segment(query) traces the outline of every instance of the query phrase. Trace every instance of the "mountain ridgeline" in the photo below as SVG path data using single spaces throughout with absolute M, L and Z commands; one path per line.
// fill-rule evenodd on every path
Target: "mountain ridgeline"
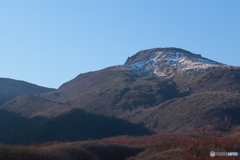
M 47 88 L 45 87 L 37 86 L 37 85 L 22 81 L 10 79 L 8 78 L 0 78 L 0 105 L 1 105 L 10 100 L 19 96 L 24 95 L 41 94 L 49 92 L 56 90 L 54 89 Z
M 0 141 L 4 143 L 15 144 L 22 144 L 39 143 L 49 141 L 64 141 L 85 140 L 91 138 L 101 138 L 119 135 L 144 135 L 158 133 L 172 133 L 185 132 L 209 125 L 213 125 L 216 131 L 228 131 L 240 128 L 240 68 L 223 64 L 203 57 L 185 50 L 176 48 L 155 48 L 153 49 L 143 50 L 128 58 L 124 65 L 118 65 L 92 72 L 84 73 L 65 83 L 56 90 L 46 93 L 38 95 L 26 95 L 15 98 L 0 106 L 0 113 L 2 117 L 0 136 Z

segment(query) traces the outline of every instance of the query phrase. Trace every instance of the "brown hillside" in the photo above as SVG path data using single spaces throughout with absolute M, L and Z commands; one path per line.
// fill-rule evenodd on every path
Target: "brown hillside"
M 149 109 L 141 109 L 119 116 L 124 119 L 125 119 L 134 123 L 142 123 L 147 128 L 158 133 L 175 132 L 184 132 L 188 131 L 207 125 L 212 125 L 216 126 L 216 130 L 224 131 L 231 130 L 240 125 L 240 121 L 239 117 L 240 111 L 240 94 L 225 92 L 205 92 L 203 93 L 195 94 L 181 98 L 177 98 L 169 100 L 157 106 L 153 107 Z

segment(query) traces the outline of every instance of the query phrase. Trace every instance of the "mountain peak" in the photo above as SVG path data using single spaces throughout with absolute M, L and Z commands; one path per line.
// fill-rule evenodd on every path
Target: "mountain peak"
M 188 54 L 187 53 L 193 54 L 190 52 L 179 48 L 175 48 L 171 47 L 169 48 L 156 48 L 144 50 L 142 50 L 133 55 L 134 56 L 128 57 L 128 58 L 124 65 L 128 65 L 138 61 L 141 61 L 142 59 L 149 58 L 149 56 L 154 56 L 154 54 L 156 54 L 160 52 L 165 53 L 174 53 L 179 52 Z
M 178 73 L 182 74 L 183 73 L 195 72 L 196 74 L 196 71 L 203 70 L 211 67 L 226 66 L 226 65 L 203 57 L 199 54 L 195 54 L 183 49 L 170 47 L 172 48 L 157 48 L 145 50 L 140 51 L 128 58 L 124 65 L 125 68 L 134 72 L 139 75 L 143 75 L 142 76 L 146 75 L 151 76 L 151 75 L 164 76 L 170 76 L 174 75 Z

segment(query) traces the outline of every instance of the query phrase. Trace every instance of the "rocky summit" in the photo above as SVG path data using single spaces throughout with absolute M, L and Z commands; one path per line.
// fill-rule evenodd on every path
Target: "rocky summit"
M 154 76 L 154 75 L 159 77 L 162 76 L 172 76 L 176 74 L 191 74 L 202 71 L 208 68 L 217 67 L 226 67 L 227 65 L 202 57 L 200 54 L 195 54 L 185 50 L 177 48 L 157 48 L 153 49 L 143 50 L 139 52 L 128 58 L 124 65 L 119 67 L 122 67 L 128 70 L 132 71 L 138 75 L 143 76 Z

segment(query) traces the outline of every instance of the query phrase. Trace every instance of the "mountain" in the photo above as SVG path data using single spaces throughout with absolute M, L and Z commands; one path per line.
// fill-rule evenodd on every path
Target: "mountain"
M 8 78 L 0 78 L 0 105 L 1 105 L 10 100 L 16 97 L 23 95 L 41 94 L 49 92 L 56 90 L 54 89 L 47 88 L 45 87 L 37 86 L 37 85 L 22 81 L 10 79 Z
M 192 74 L 194 73 L 198 73 L 205 70 L 214 67 L 227 66 L 223 64 L 203 57 L 199 54 L 194 54 L 188 51 L 182 49 L 176 48 L 155 48 L 157 49 L 144 50 L 139 52 L 132 56 L 128 58 L 124 65 L 126 68 L 134 72 L 139 75 L 155 75 L 159 77 L 162 76 L 172 76 L 178 74 L 184 74 L 188 73 Z
M 109 116 L 117 116 L 120 114 L 131 111 L 138 108 L 150 108 L 170 99 L 180 97 L 184 97 L 195 93 L 211 91 L 226 91 L 230 90 L 238 92 L 240 86 L 239 83 L 239 68 L 221 64 L 222 63 L 215 62 L 181 49 L 171 48 L 152 49 L 139 52 L 129 58 L 124 65 L 120 65 L 107 68 L 98 71 L 81 74 L 72 80 L 64 84 L 56 91 L 42 95 L 42 97 L 55 101 L 63 103 L 70 103 L 74 106 L 85 110 L 91 113 Z M 164 56 L 156 64 L 153 58 L 149 61 L 149 57 L 154 57 Z M 172 61 L 177 62 L 172 66 L 168 66 L 170 62 L 166 61 L 167 57 L 172 57 Z M 160 73 L 160 66 L 162 66 L 165 74 L 162 76 Z M 139 66 L 137 68 L 131 66 Z M 153 63 L 153 66 L 148 65 Z
M 225 92 L 205 92 L 201 93 L 195 94 L 181 98 L 175 98 L 162 103 L 154 107 L 147 109 L 139 109 L 120 116 L 121 118 L 129 121 L 133 123 L 140 123 L 145 124 L 145 127 L 157 133 L 185 133 L 183 132 L 194 130 L 194 129 L 209 125 L 209 124 L 214 126 L 216 131 L 228 131 L 238 129 L 240 128 L 240 106 L 239 108 L 240 101 L 240 94 Z
M 30 102 L 34 103 L 38 102 L 38 104 L 27 104 L 25 109 L 29 108 L 33 105 L 37 108 L 42 108 L 52 107 L 56 109 L 53 113 L 53 109 L 49 109 L 49 113 L 45 116 L 40 116 L 42 115 L 41 111 L 34 114 L 29 117 L 26 115 L 22 115 L 17 112 L 13 112 L 2 109 L 0 112 L 1 119 L 0 124 L 0 142 L 7 144 L 39 144 L 44 142 L 55 141 L 65 142 L 66 141 L 75 141 L 93 139 L 100 139 L 106 137 L 111 137 L 119 135 L 147 135 L 152 134 L 152 132 L 138 124 L 134 124 L 125 120 L 113 117 L 106 117 L 89 113 L 77 108 L 68 110 L 69 106 L 65 104 L 58 104 L 55 102 L 46 101 L 42 99 L 40 103 L 39 101 L 39 98 L 31 96 L 25 96 L 21 98 L 19 97 L 16 103 L 21 107 L 25 103 L 24 98 Z M 58 106 L 61 112 L 55 115 L 58 111 Z M 64 106 L 67 111 L 63 112 Z M 48 115 L 54 113 L 55 114 L 51 116 Z M 11 105 L 15 105 L 14 103 Z
M 39 140 L 43 135 L 55 135 L 54 128 L 58 132 L 57 136 L 59 141 L 85 139 L 94 137 L 98 138 L 110 135 L 101 133 L 101 126 L 107 131 L 112 132 L 111 136 L 117 135 L 128 134 L 137 135 L 157 133 L 169 133 L 185 132 L 208 125 L 213 125 L 216 131 L 225 131 L 234 130 L 240 127 L 240 119 L 238 118 L 240 113 L 240 68 L 223 64 L 203 57 L 185 50 L 176 48 L 155 48 L 141 51 L 128 58 L 125 64 L 113 66 L 97 71 L 80 74 L 75 78 L 65 83 L 55 91 L 39 95 L 18 97 L 0 106 L 0 110 L 16 116 L 27 120 L 22 124 L 28 128 L 22 129 L 22 135 L 18 135 L 11 130 L 7 133 L 4 131 L 0 132 L 0 140 L 7 139 L 5 135 L 11 135 L 15 139 L 25 137 L 25 141 L 31 142 L 29 138 L 29 133 L 36 133 L 31 131 L 37 131 Z M 113 133 L 113 125 L 121 123 L 122 129 Z M 45 119 L 40 122 L 33 122 L 33 118 Z M 96 116 L 103 120 L 98 120 L 102 125 L 95 122 Z M 110 125 L 107 125 L 110 118 L 114 122 Z M 45 137 L 41 141 L 48 141 L 49 139 Z M 134 128 L 138 133 L 134 132 L 130 128 Z M 10 119 L 13 125 L 15 120 Z M 98 129 L 86 129 L 90 127 Z M 82 133 L 82 129 L 87 131 Z M 27 123 L 33 123 L 31 126 Z M 85 125 L 81 124 L 85 121 Z

